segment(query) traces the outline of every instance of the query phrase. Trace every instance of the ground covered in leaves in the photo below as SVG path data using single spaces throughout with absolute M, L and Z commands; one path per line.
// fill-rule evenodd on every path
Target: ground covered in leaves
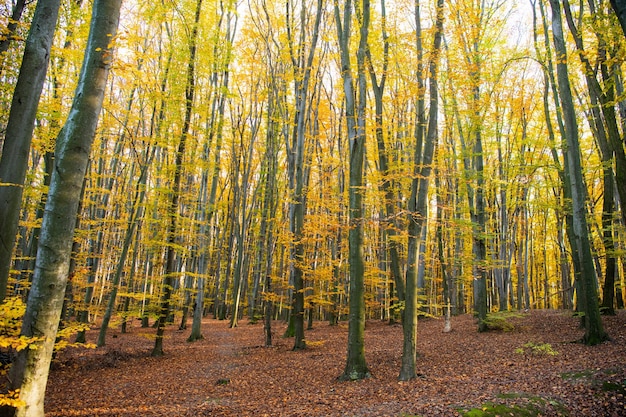
M 372 377 L 364 381 L 341 382 L 336 379 L 344 369 L 347 344 L 347 322 L 334 327 L 320 321 L 306 333 L 308 349 L 292 352 L 293 339 L 283 339 L 284 323 L 274 322 L 274 347 L 264 347 L 262 323 L 229 329 L 226 321 L 206 320 L 203 324 L 204 340 L 192 343 L 185 342 L 189 332 L 169 328 L 164 343 L 165 357 L 151 358 L 154 330 L 135 327 L 125 334 L 110 329 L 106 347 L 98 349 L 66 349 L 56 358 L 49 380 L 46 404 L 46 417 L 81 416 L 397 416 L 626 416 L 626 311 L 612 317 L 604 317 L 604 324 L 612 340 L 593 348 L 575 342 L 582 337 L 578 319 L 566 311 L 533 311 L 506 319 L 514 326 L 508 331 L 477 333 L 474 319 L 468 315 L 452 318 L 453 332 L 443 333 L 443 320 L 427 319 L 419 321 L 418 364 L 419 378 L 409 382 L 397 381 L 401 360 L 402 326 L 376 321 L 367 321 L 365 342 L 366 358 Z

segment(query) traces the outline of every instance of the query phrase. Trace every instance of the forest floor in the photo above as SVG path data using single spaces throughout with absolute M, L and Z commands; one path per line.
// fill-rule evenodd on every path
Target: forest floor
M 563 311 L 532 311 L 508 318 L 514 327 L 508 331 L 477 333 L 474 319 L 467 315 L 452 318 L 452 333 L 443 333 L 443 320 L 430 318 L 419 321 L 418 362 L 419 379 L 400 383 L 397 378 L 401 361 L 402 330 L 400 325 L 374 321 L 367 321 L 365 336 L 366 358 L 372 377 L 363 381 L 341 382 L 336 379 L 344 370 L 347 345 L 347 322 L 334 327 L 319 321 L 306 334 L 307 350 L 291 351 L 293 339 L 280 338 L 286 325 L 274 321 L 274 347 L 265 347 L 262 322 L 251 326 L 244 321 L 236 329 L 229 329 L 226 321 L 206 320 L 203 324 L 204 339 L 193 343 L 186 342 L 189 332 L 168 328 L 164 342 L 165 357 L 149 357 L 153 345 L 154 329 L 139 328 L 138 322 L 125 335 L 114 329 L 109 330 L 107 346 L 99 349 L 68 348 L 60 353 L 53 364 L 46 397 L 46 417 L 107 416 L 396 416 L 626 416 L 626 310 L 615 316 L 603 318 L 605 328 L 613 340 L 591 348 L 576 342 L 582 337 L 578 319 Z M 95 328 L 89 335 L 92 341 L 96 338 Z

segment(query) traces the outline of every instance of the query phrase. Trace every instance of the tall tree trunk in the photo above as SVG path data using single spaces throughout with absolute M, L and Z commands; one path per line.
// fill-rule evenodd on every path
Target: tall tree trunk
M 562 138 L 564 137 L 564 125 L 562 116 L 561 105 L 557 89 L 556 80 L 550 44 L 548 24 L 543 1 L 532 4 L 538 4 L 541 16 L 544 35 L 543 43 L 546 51 L 544 71 L 544 82 L 543 105 L 547 131 L 549 139 L 551 155 L 558 172 L 559 183 L 555 189 L 560 200 L 555 211 L 557 219 L 557 239 L 559 246 L 559 253 L 561 276 L 561 286 L 563 291 L 562 304 L 563 308 L 570 310 L 573 306 L 574 289 L 571 278 L 571 272 L 565 234 L 570 241 L 572 221 L 571 211 L 566 209 L 567 202 L 571 200 L 570 192 L 566 184 L 569 173 L 566 168 L 568 164 L 566 157 L 561 163 L 554 128 L 550 114 L 549 93 L 551 89 L 554 102 L 555 113 L 558 128 Z M 535 49 L 539 55 L 539 47 L 538 32 L 536 8 L 533 6 L 533 32 Z
M 334 12 L 339 42 L 341 61 L 341 72 L 343 80 L 347 129 L 350 149 L 349 196 L 349 210 L 350 226 L 348 235 L 350 280 L 349 285 L 349 310 L 348 343 L 346 366 L 340 380 L 356 380 L 369 377 L 370 373 L 365 360 L 364 341 L 365 319 L 363 238 L 364 229 L 363 196 L 365 190 L 363 186 L 363 170 L 365 155 L 365 142 L 366 138 L 365 123 L 366 91 L 365 63 L 367 39 L 369 34 L 370 4 L 369 0 L 361 0 L 361 21 L 359 46 L 357 54 L 357 82 L 358 90 L 355 89 L 350 60 L 350 42 L 353 1 L 345 0 L 342 19 L 338 0 L 334 0 Z
M 397 237 L 397 225 L 395 221 L 397 209 L 396 198 L 394 191 L 394 186 L 396 182 L 391 176 L 388 151 L 384 135 L 383 104 L 383 95 L 387 77 L 389 57 L 389 37 L 386 30 L 386 10 L 385 1 L 381 0 L 381 18 L 383 45 L 383 62 L 379 81 L 373 66 L 369 46 L 367 50 L 368 65 L 375 102 L 375 133 L 378 151 L 379 168 L 382 179 L 379 188 L 384 195 L 385 200 L 384 209 L 384 236 L 389 258 L 390 270 L 399 302 L 404 301 L 405 291 L 405 284 L 401 272 L 399 249 L 399 243 Z M 417 73 L 421 81 L 421 68 L 418 68 Z M 417 66 L 422 66 L 420 61 Z
M 579 285 L 578 298 L 584 312 L 585 334 L 582 341 L 589 345 L 594 345 L 602 342 L 609 337 L 604 331 L 599 309 L 594 267 L 589 240 L 586 216 L 585 197 L 586 195 L 582 175 L 582 168 L 578 136 L 578 128 L 567 69 L 567 53 L 563 33 L 560 4 L 557 0 L 550 0 L 552 11 L 552 28 L 553 40 L 557 57 L 557 70 L 558 88 L 563 110 L 565 133 L 567 146 L 564 152 L 568 161 L 569 180 L 566 185 L 570 190 L 572 199 L 573 233 L 572 240 L 572 252 L 577 254 L 579 264 L 578 269 L 575 273 L 575 278 Z
M 623 32 L 626 36 L 626 0 L 609 0 L 614 10 L 619 22 Z
M 107 306 L 103 318 L 98 337 L 97 344 L 98 348 L 104 346 L 106 341 L 106 334 L 110 320 L 112 316 L 116 302 L 118 288 L 124 269 L 135 231 L 141 211 L 141 207 L 145 194 L 145 186 L 147 179 L 147 170 L 154 155 L 154 149 L 147 162 L 142 166 L 139 178 L 137 182 L 131 209 L 129 216 L 121 253 L 117 265 L 114 276 L 111 283 L 111 289 Z
M 154 347 L 151 356 L 163 356 L 163 338 L 166 321 L 170 312 L 170 301 L 174 283 L 174 275 L 177 271 L 175 247 L 179 200 L 182 178 L 182 164 L 185 152 L 186 144 L 190 129 L 195 90 L 195 64 L 197 36 L 202 4 L 202 0 L 197 0 L 196 4 L 195 17 L 189 42 L 189 50 L 190 54 L 187 69 L 187 74 L 185 94 L 185 115 L 181 135 L 176 153 L 175 170 L 172 189 L 172 195 L 168 210 L 169 222 L 167 233 L 167 244 L 165 274 L 163 285 L 157 329 Z
M 563 5 L 567 22 L 576 44 L 580 59 L 585 69 L 584 73 L 587 84 L 591 105 L 590 114 L 590 124 L 599 149 L 603 164 L 604 191 L 603 195 L 602 236 L 605 251 L 606 265 L 605 282 L 603 294 L 603 307 L 608 314 L 614 314 L 614 287 L 616 260 L 614 250 L 614 242 L 612 228 L 614 209 L 614 189 L 616 188 L 621 201 L 626 201 L 626 185 L 621 183 L 626 182 L 625 159 L 624 150 L 619 133 L 614 103 L 615 99 L 614 78 L 609 73 L 605 59 L 601 59 L 598 66 L 606 83 L 602 87 L 595 74 L 594 68 L 589 61 L 584 49 L 582 34 L 576 27 L 568 1 L 564 1 Z M 598 56 L 603 57 L 607 56 L 605 39 L 598 33 L 596 37 L 598 41 Z M 594 2 L 589 2 L 592 14 L 596 14 Z M 626 211 L 622 209 L 622 221 L 626 221 Z M 614 176 L 613 165 L 616 171 Z
M 403 347 L 402 360 L 399 379 L 406 381 L 416 377 L 416 362 L 418 290 L 418 244 L 423 236 L 423 232 L 428 216 L 428 193 L 432 163 L 438 135 L 438 65 L 443 34 L 444 4 L 443 0 L 438 0 L 435 29 L 432 52 L 429 65 L 429 114 L 427 132 L 422 151 L 419 137 L 416 144 L 413 163 L 413 178 L 411 186 L 411 193 L 408 203 L 409 220 L 408 225 L 407 264 L 405 306 L 403 321 Z M 419 20 L 419 6 L 417 2 L 416 9 L 416 19 Z
M 236 215 L 236 220 L 233 225 L 237 242 L 237 253 L 234 271 L 233 306 L 230 327 L 237 327 L 240 313 L 240 303 L 248 283 L 246 268 L 247 257 L 243 256 L 247 252 L 246 241 L 247 232 L 251 217 L 251 211 L 246 213 L 249 197 L 249 181 L 251 174 L 253 152 L 260 125 L 260 119 L 259 114 L 254 112 L 259 110 L 254 106 L 256 108 L 250 110 L 250 114 L 236 117 L 242 117 L 242 121 L 241 125 L 237 124 L 238 128 L 238 134 L 241 139 L 239 146 L 243 153 L 244 147 L 243 139 L 248 129 L 250 138 L 245 154 L 241 154 L 243 168 L 243 172 L 241 176 L 241 191 L 238 200 L 235 204 L 240 207 L 240 214 Z M 255 199 L 256 190 L 251 198 Z M 238 174 L 235 180 L 239 181 Z
M 60 0 L 38 2 L 27 39 L 21 66 L 10 109 L 0 161 L 0 233 L 0 302 L 5 299 L 12 261 L 13 250 L 18 226 L 24 184 L 37 109 L 49 63 L 50 53 L 60 7 Z
M 79 81 L 70 113 L 65 125 L 59 134 L 55 154 L 55 165 L 44 216 L 35 272 L 22 328 L 22 336 L 42 338 L 34 346 L 20 351 L 11 371 L 12 388 L 20 388 L 20 398 L 25 404 L 16 409 L 16 417 L 44 416 L 43 402 L 53 347 L 60 316 L 66 284 L 75 224 L 81 189 L 102 104 L 111 60 L 110 38 L 116 34 L 119 20 L 121 0 L 94 0 L 91 25 Z
M 300 35 L 299 42 L 295 51 L 292 36 L 292 23 L 290 17 L 290 2 L 287 3 L 287 31 L 290 55 L 294 72 L 296 108 L 293 141 L 289 150 L 289 185 L 292 196 L 289 211 L 290 231 L 293 239 L 290 258 L 290 280 L 293 284 L 293 307 L 292 316 L 295 340 L 293 350 L 305 349 L 304 330 L 304 280 L 302 266 L 304 259 L 304 251 L 303 232 L 306 195 L 304 186 L 306 181 L 305 168 L 305 133 L 311 110 L 309 103 L 309 91 L 313 61 L 315 56 L 321 19 L 323 14 L 323 0 L 318 0 L 315 13 L 315 20 L 308 53 L 305 58 L 306 49 L 307 5 L 303 2 L 301 6 L 300 17 Z

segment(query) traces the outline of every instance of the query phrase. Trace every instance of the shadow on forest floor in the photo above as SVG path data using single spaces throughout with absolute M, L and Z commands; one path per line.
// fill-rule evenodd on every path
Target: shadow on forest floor
M 320 321 L 305 334 L 308 349 L 297 352 L 291 351 L 293 340 L 280 338 L 285 328 L 283 323 L 274 322 L 274 347 L 263 348 L 263 324 L 247 325 L 243 321 L 239 328 L 229 329 L 226 321 L 206 320 L 203 324 L 204 339 L 193 343 L 185 342 L 189 331 L 179 331 L 173 326 L 167 330 L 164 342 L 165 357 L 150 358 L 154 330 L 135 327 L 125 335 L 112 328 L 106 347 L 96 350 L 69 348 L 59 354 L 50 376 L 46 404 L 48 417 L 83 416 L 350 416 L 532 416 L 625 416 L 626 409 L 626 311 L 602 319 L 612 340 L 591 348 L 574 342 L 582 337 L 578 319 L 563 311 L 532 311 L 513 315 L 508 319 L 513 326 L 505 331 L 477 333 L 474 319 L 467 315 L 452 318 L 453 332 L 443 333 L 443 319 L 426 319 L 418 322 L 419 379 L 408 382 L 397 381 L 401 361 L 402 327 L 372 320 L 366 326 L 366 358 L 373 378 L 355 382 L 340 382 L 336 379 L 344 370 L 347 339 L 347 322 L 334 327 Z M 88 339 L 95 340 L 97 329 L 88 332 Z

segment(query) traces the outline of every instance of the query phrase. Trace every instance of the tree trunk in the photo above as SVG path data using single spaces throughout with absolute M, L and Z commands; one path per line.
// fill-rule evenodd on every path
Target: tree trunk
M 403 348 L 402 361 L 399 379 L 406 381 L 416 377 L 416 361 L 418 290 L 418 249 L 428 217 L 428 197 L 429 181 L 432 168 L 432 163 L 438 135 L 438 64 L 443 34 L 443 0 L 438 0 L 437 5 L 436 32 L 434 36 L 432 54 L 429 66 L 429 102 L 430 106 L 427 132 L 422 154 L 421 138 L 417 137 L 413 163 L 413 177 L 408 205 L 409 218 L 408 229 L 406 286 L 405 305 L 403 320 Z M 416 21 L 419 22 L 419 6 L 416 5 Z
M 14 3 L 11 16 L 8 22 L 6 29 L 2 32 L 2 39 L 0 39 L 0 57 L 2 60 L 0 63 L 0 74 L 4 68 L 4 59 L 11 43 L 16 40 L 16 31 L 27 2 L 26 0 L 18 0 Z M 30 24 L 35 23 L 35 20 Z
M 43 220 L 41 237 L 32 286 L 22 327 L 22 335 L 29 337 L 42 337 L 35 345 L 20 352 L 11 370 L 12 388 L 20 388 L 20 398 L 25 404 L 17 408 L 16 416 L 40 417 L 44 415 L 44 395 L 54 343 L 63 301 L 80 193 L 101 108 L 111 59 L 110 40 L 117 32 L 121 0 L 95 0 L 93 6 L 92 19 L 81 73 L 71 110 L 65 125 L 58 137 L 55 155 L 55 165 Z
M 609 0 L 614 10 L 619 22 L 623 32 L 626 36 L 626 0 Z
M 201 12 L 202 0 L 197 0 L 194 20 L 189 47 L 190 54 L 187 69 L 187 74 L 185 94 L 185 117 L 176 155 L 175 168 L 173 183 L 172 196 L 168 210 L 169 222 L 167 234 L 167 249 L 165 273 L 156 335 L 154 347 L 151 356 L 163 356 L 163 338 L 166 321 L 170 313 L 170 300 L 174 283 L 174 275 L 177 270 L 176 263 L 176 253 L 175 249 L 178 209 L 182 177 L 182 166 L 187 140 L 189 134 L 195 91 L 195 64 L 197 33 Z
M 60 0 L 53 0 L 45 2 L 38 2 L 27 39 L 21 66 L 10 109 L 0 161 L 0 230 L 0 302 L 5 298 L 12 261 L 13 251 L 18 225 L 24 184 L 37 109 L 49 63 L 50 54 L 60 6 Z
M 365 360 L 364 343 L 365 317 L 364 282 L 363 237 L 364 228 L 363 203 L 363 170 L 365 154 L 365 115 L 366 95 L 365 60 L 367 40 L 369 31 L 370 7 L 369 0 L 362 0 L 361 13 L 360 41 L 357 56 L 358 73 L 357 75 L 358 91 L 355 91 L 354 80 L 351 67 L 349 50 L 352 14 L 352 0 L 345 0 L 342 20 L 338 2 L 335 2 L 334 12 L 339 42 L 345 101 L 345 110 L 350 154 L 349 191 L 349 210 L 350 226 L 348 235 L 350 280 L 349 285 L 349 313 L 347 358 L 345 370 L 339 378 L 343 380 L 356 380 L 369 377 L 370 373 Z M 358 105 L 355 100 L 358 94 Z
M 315 20 L 308 53 L 305 60 L 306 42 L 307 5 L 303 2 L 301 6 L 300 19 L 300 38 L 296 49 L 294 50 L 292 35 L 292 24 L 289 14 L 290 4 L 287 8 L 287 31 L 290 56 L 294 73 L 296 109 L 293 134 L 293 142 L 290 147 L 288 159 L 289 165 L 289 185 L 292 201 L 289 208 L 289 222 L 293 240 L 290 257 L 290 281 L 294 286 L 292 303 L 293 307 L 292 315 L 294 335 L 294 350 L 304 349 L 306 346 L 304 338 L 304 280 L 302 266 L 304 259 L 303 227 L 306 208 L 305 182 L 306 180 L 305 167 L 306 127 L 310 117 L 311 109 L 309 102 L 309 91 L 313 61 L 319 36 L 320 23 L 323 12 L 323 1 L 318 0 L 315 15 Z
M 579 285 L 579 301 L 584 312 L 585 332 L 583 340 L 587 345 L 594 345 L 604 341 L 609 337 L 604 331 L 599 309 L 594 267 L 591 253 L 586 216 L 585 199 L 586 195 L 582 175 L 582 168 L 578 136 L 578 128 L 567 69 L 567 55 L 562 27 L 560 3 L 556 0 L 550 0 L 552 11 L 552 26 L 553 40 L 557 57 L 557 74 L 559 95 L 562 103 L 566 141 L 567 146 L 564 152 L 568 161 L 569 176 L 567 186 L 570 190 L 572 199 L 573 233 L 571 241 L 575 262 L 578 257 L 579 266 L 575 272 L 575 278 Z
M 569 1 L 565 1 L 564 6 L 566 19 L 571 32 L 575 40 L 580 59 L 585 69 L 585 77 L 591 102 L 590 117 L 590 124 L 599 149 L 603 164 L 603 179 L 604 183 L 602 225 L 602 238 L 605 250 L 606 268 L 602 307 L 607 314 L 615 314 L 613 304 L 615 292 L 614 288 L 616 261 L 614 250 L 613 226 L 614 202 L 614 189 L 617 188 L 621 200 L 626 202 L 626 189 L 622 183 L 626 181 L 624 177 L 624 151 L 617 124 L 614 103 L 615 99 L 614 78 L 610 75 L 605 61 L 601 59 L 599 67 L 606 84 L 602 87 L 596 77 L 594 69 L 586 56 L 581 33 L 576 26 L 569 5 Z M 597 32 L 599 56 L 607 57 L 606 40 Z M 622 221 L 626 220 L 626 211 L 622 210 Z M 591 12 L 595 15 L 595 10 L 591 1 L 592 8 Z M 614 175 L 613 165 L 616 169 L 617 179 Z M 616 180 L 621 185 L 616 185 Z
M 126 232 L 120 256 L 111 285 L 111 289 L 107 306 L 100 329 L 96 346 L 101 347 L 105 345 L 107 328 L 114 310 L 119 285 L 135 231 L 138 222 L 142 204 L 145 196 L 145 185 L 147 181 L 147 170 L 155 154 L 153 149 L 149 158 L 142 166 L 139 178 L 136 185 L 132 206 L 129 216 Z

